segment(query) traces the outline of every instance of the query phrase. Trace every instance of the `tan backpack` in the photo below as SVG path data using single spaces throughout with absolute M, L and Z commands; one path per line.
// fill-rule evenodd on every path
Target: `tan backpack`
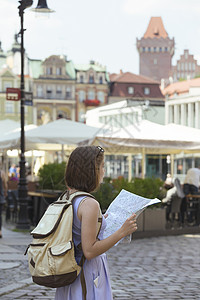
M 78 265 L 75 259 L 75 252 L 72 234 L 73 214 L 73 209 L 72 202 L 75 197 L 80 196 L 84 196 L 95 197 L 85 192 L 76 192 L 68 196 L 68 192 L 65 192 L 59 197 L 60 198 L 49 206 L 35 229 L 31 233 L 33 237 L 33 241 L 28 247 L 25 254 L 28 253 L 28 258 L 29 268 L 33 281 L 37 284 L 48 287 L 56 288 L 68 285 L 75 281 L 81 270 L 85 259 L 83 256 L 80 265 Z M 97 237 L 101 228 L 102 218 L 101 211 L 99 211 L 98 228 Z M 84 274 L 81 280 L 84 296 L 86 295 L 84 278 Z

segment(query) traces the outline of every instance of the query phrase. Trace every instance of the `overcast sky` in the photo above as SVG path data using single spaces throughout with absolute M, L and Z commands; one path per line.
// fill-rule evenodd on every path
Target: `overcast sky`
M 107 72 L 119 72 L 120 69 L 138 74 L 139 72 L 139 57 L 136 47 L 136 37 L 141 38 L 144 34 L 147 28 L 149 21 L 152 16 L 161 16 L 166 30 L 170 38 L 175 38 L 175 54 L 173 60 L 173 65 L 183 52 L 184 49 L 188 49 L 198 60 L 200 56 L 200 0 L 47 0 L 49 8 L 54 9 L 55 13 L 50 14 L 48 18 L 43 19 L 36 17 L 35 13 L 30 11 L 30 9 L 25 10 L 24 19 L 24 24 L 26 29 L 24 41 L 26 50 L 30 58 L 43 59 L 54 54 L 64 54 L 76 64 L 83 63 L 87 63 L 92 59 L 107 67 Z M 19 5 L 17 0 L 0 0 L 0 39 L 4 51 L 9 50 L 14 39 L 14 34 L 19 32 L 20 28 L 20 20 L 17 7 Z M 34 0 L 32 8 L 37 6 L 38 0 Z

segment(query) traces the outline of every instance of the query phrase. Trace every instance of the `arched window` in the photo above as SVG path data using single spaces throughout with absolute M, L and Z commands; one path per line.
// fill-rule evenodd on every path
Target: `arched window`
M 89 76 L 89 83 L 94 83 L 94 76 L 95 75 L 91 74 Z
M 100 76 L 99 79 L 99 83 L 102 84 L 103 84 L 103 76 Z
M 84 83 L 84 76 L 82 75 L 80 75 L 80 83 Z

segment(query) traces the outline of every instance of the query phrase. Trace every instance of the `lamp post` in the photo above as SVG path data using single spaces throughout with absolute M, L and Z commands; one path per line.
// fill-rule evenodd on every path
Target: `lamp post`
M 20 49 L 21 55 L 21 79 L 20 83 L 21 99 L 20 106 L 21 128 L 21 144 L 20 163 L 19 161 L 20 169 L 20 175 L 18 187 L 19 209 L 18 221 L 17 226 L 18 229 L 29 229 L 30 227 L 28 216 L 28 204 L 27 183 L 26 179 L 25 156 L 25 145 L 24 122 L 24 108 L 25 102 L 24 69 L 24 32 L 25 30 L 23 26 L 24 24 L 24 10 L 27 8 L 32 6 L 34 0 L 23 0 L 19 1 L 20 5 L 18 6 L 21 26 L 19 34 L 21 37 L 21 45 Z M 54 12 L 49 9 L 47 5 L 46 0 L 39 0 L 37 7 L 33 11 L 45 13 Z

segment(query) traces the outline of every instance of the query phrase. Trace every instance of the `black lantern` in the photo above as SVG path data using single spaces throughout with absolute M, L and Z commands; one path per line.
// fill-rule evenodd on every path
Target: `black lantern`
M 40 13 L 47 13 L 54 12 L 53 10 L 49 9 L 47 5 L 46 0 L 38 0 L 38 2 L 37 7 L 32 9 L 32 11 L 34 11 Z

